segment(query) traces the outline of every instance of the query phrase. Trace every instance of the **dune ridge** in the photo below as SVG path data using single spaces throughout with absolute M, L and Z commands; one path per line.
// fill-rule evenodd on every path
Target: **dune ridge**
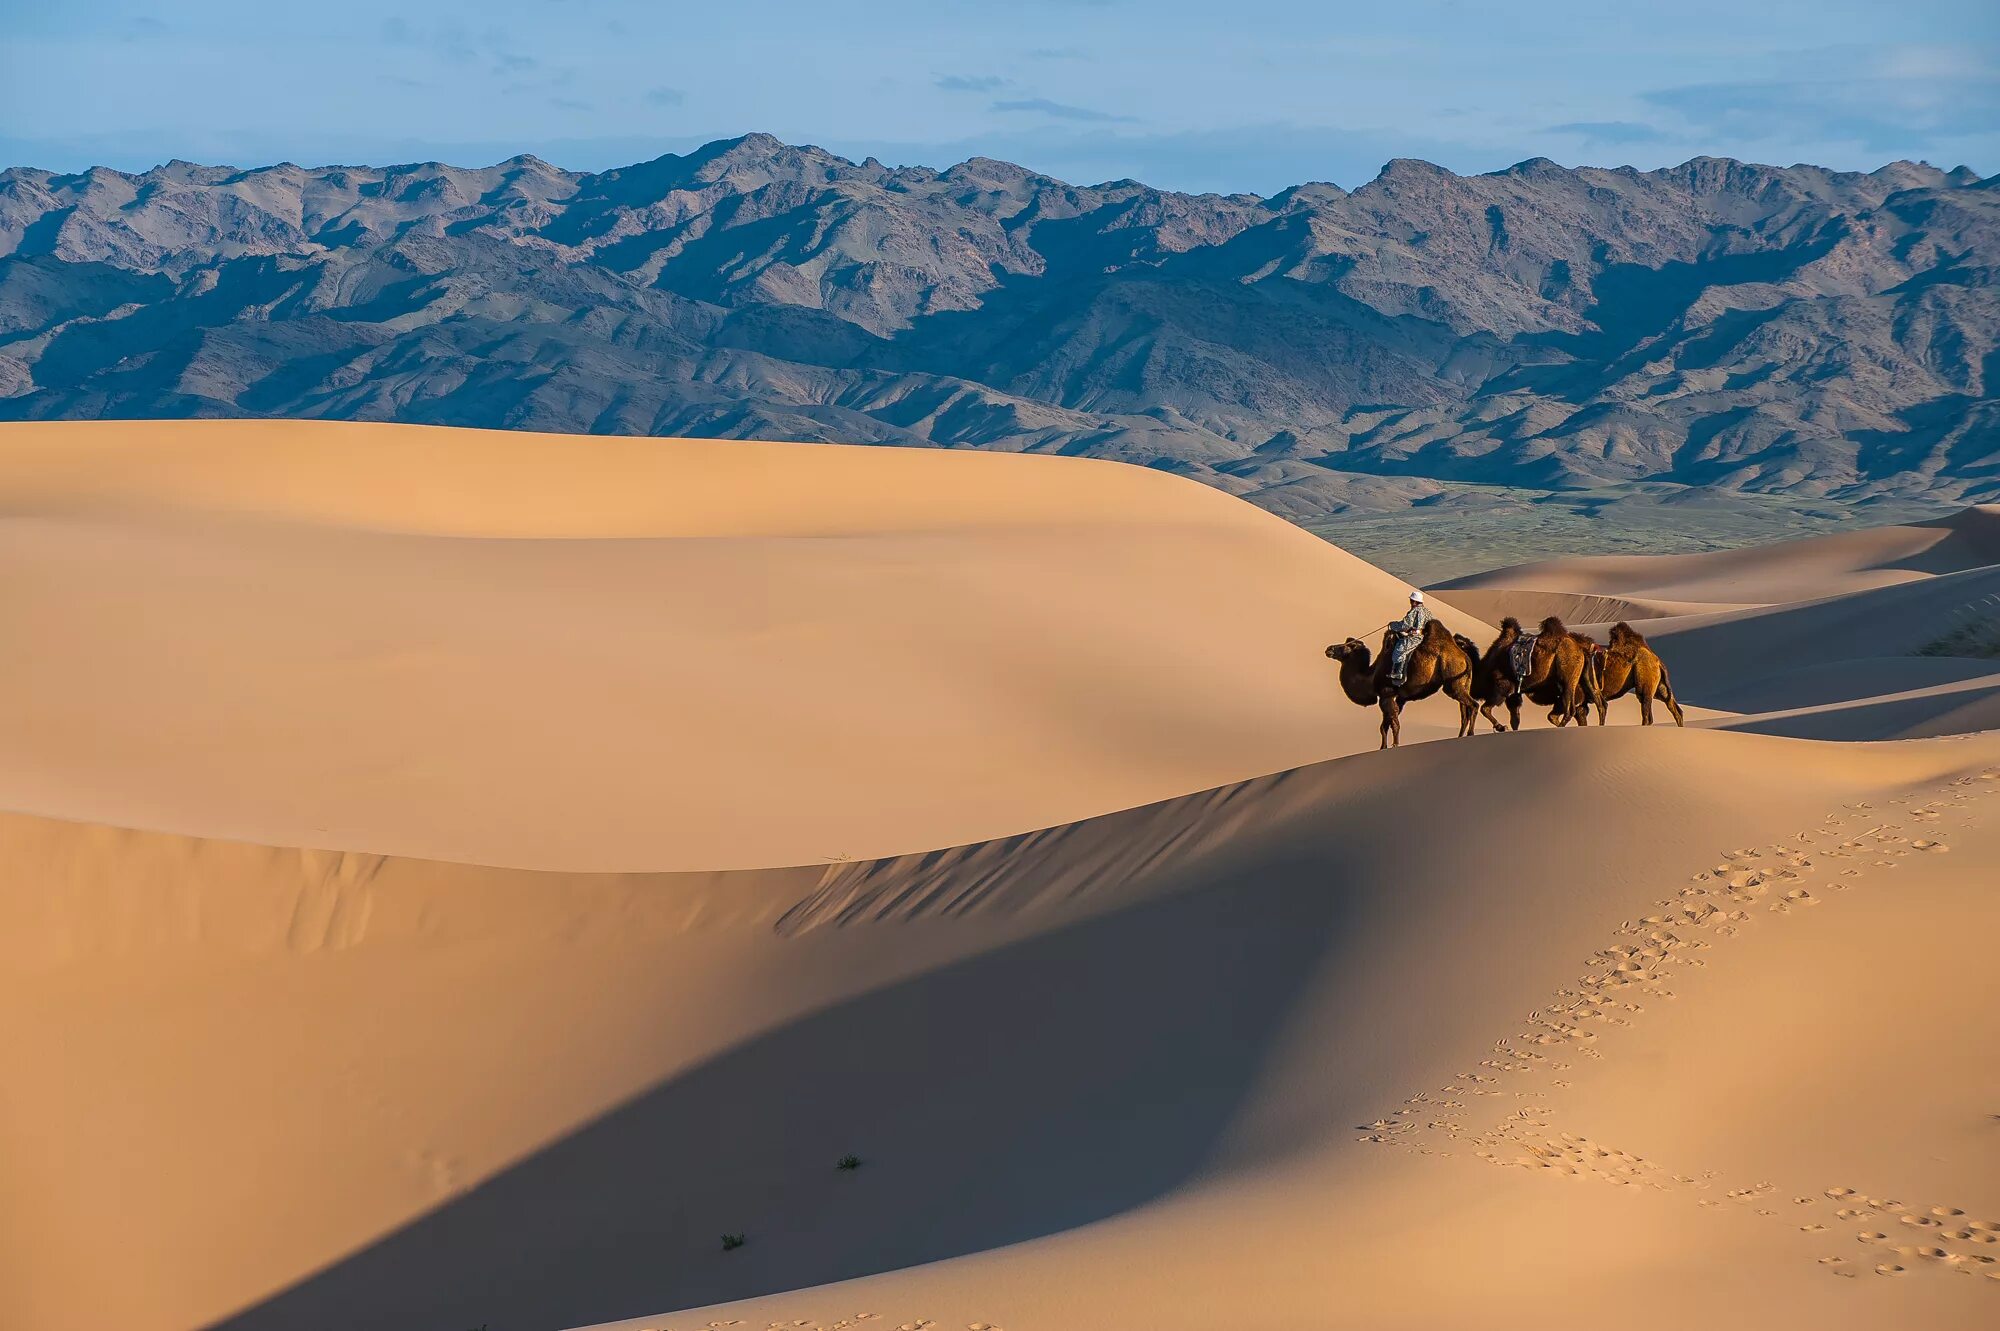
M 1489 595 L 1500 589 L 1734 607 L 1822 599 L 2000 563 L 2000 505 L 1984 503 L 1928 522 L 1884 526 L 1762 546 L 1689 555 L 1632 555 L 1569 557 L 1501 568 L 1440 583 L 1437 589 L 1448 595 L 1474 591 Z

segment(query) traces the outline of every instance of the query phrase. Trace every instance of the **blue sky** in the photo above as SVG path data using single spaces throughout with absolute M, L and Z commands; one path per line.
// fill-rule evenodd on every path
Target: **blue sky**
M 0 164 L 138 169 L 175 157 L 235 165 L 430 160 L 479 166 L 526 150 L 579 170 L 619 165 L 758 129 L 853 156 L 942 166 L 975 154 L 1003 157 L 1082 183 L 1130 176 L 1173 189 L 1270 192 L 1301 180 L 1366 181 L 1389 157 L 1422 157 L 1459 171 L 1493 170 L 1538 154 L 1561 162 L 1661 166 L 1703 153 L 1865 170 L 1901 156 L 2000 172 L 2000 5 L 1988 0 L 1736 0 L 1637 5 L 1610 0 L 1402 0 L 1397 4 L 1294 0 L 709 0 L 509 0 L 293 5 L 277 0 L 181 0 L 177 3 L 0 0 Z

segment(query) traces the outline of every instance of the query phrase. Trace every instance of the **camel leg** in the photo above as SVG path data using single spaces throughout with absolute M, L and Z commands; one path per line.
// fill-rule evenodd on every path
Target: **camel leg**
M 1576 717 L 1578 700 L 1580 696 L 1581 670 L 1573 675 L 1566 675 L 1561 682 L 1561 687 L 1556 709 L 1551 713 L 1550 720 L 1559 728 L 1565 726 Z
M 1663 668 L 1659 683 L 1659 697 L 1668 709 L 1678 727 L 1684 727 L 1683 712 L 1674 695 L 1666 673 Z
M 1380 748 L 1396 747 L 1400 745 L 1400 701 L 1395 695 L 1384 693 L 1378 699 L 1383 718 L 1381 727 L 1382 741 Z
M 1509 715 L 1509 730 L 1516 733 L 1521 729 L 1522 693 L 1514 692 L 1509 695 L 1506 702 Z
M 1447 695 L 1457 702 L 1460 710 L 1460 724 L 1459 737 L 1470 737 L 1475 734 L 1477 726 L 1477 716 L 1474 699 L 1470 689 L 1468 676 L 1460 676 L 1454 682 L 1455 687 L 1447 688 Z
M 1637 693 L 1640 709 L 1642 726 L 1651 726 L 1653 722 L 1652 706 L 1653 698 L 1653 691 L 1649 688 L 1642 687 Z
M 1489 699 L 1480 703 L 1477 710 L 1489 724 L 1495 733 L 1504 733 L 1506 728 L 1495 715 L 1493 709 L 1494 703 Z

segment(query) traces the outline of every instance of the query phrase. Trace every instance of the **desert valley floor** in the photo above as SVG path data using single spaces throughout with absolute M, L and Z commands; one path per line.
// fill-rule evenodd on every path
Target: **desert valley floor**
M 0 427 L 0 1045 L 0 1325 L 34 1331 L 994 1328 L 1006 1331 L 1992 1327 L 2000 1317 L 2000 644 L 2000 508 L 1712 554 L 1565 558 L 1457 578 L 1432 590 L 1442 618 L 1484 645 L 1501 615 L 1638 623 L 1669 663 L 1690 724 L 1550 729 L 1457 741 L 1449 703 L 1415 703 L 1399 750 L 1377 753 L 1375 716 L 1341 695 L 1323 647 L 1399 614 L 1407 584 L 1248 504 L 1165 473 L 1075 458 L 242 421 Z

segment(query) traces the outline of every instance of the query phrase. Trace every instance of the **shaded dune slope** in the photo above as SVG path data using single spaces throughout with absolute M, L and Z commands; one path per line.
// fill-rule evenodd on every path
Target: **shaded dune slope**
M 1991 657 L 2000 640 L 2000 507 L 1986 505 L 1928 523 L 1875 528 L 1748 549 L 1682 556 L 1615 556 L 1554 560 L 1496 570 L 1445 584 L 1439 594 L 1466 610 L 1496 620 L 1509 613 L 1530 622 L 1550 612 L 1599 637 L 1616 618 L 1637 622 L 1666 659 L 1680 697 L 1730 715 L 1705 717 L 1703 723 L 1822 739 L 1873 740 L 1964 732 L 1991 727 L 2000 717 L 2000 670 Z

